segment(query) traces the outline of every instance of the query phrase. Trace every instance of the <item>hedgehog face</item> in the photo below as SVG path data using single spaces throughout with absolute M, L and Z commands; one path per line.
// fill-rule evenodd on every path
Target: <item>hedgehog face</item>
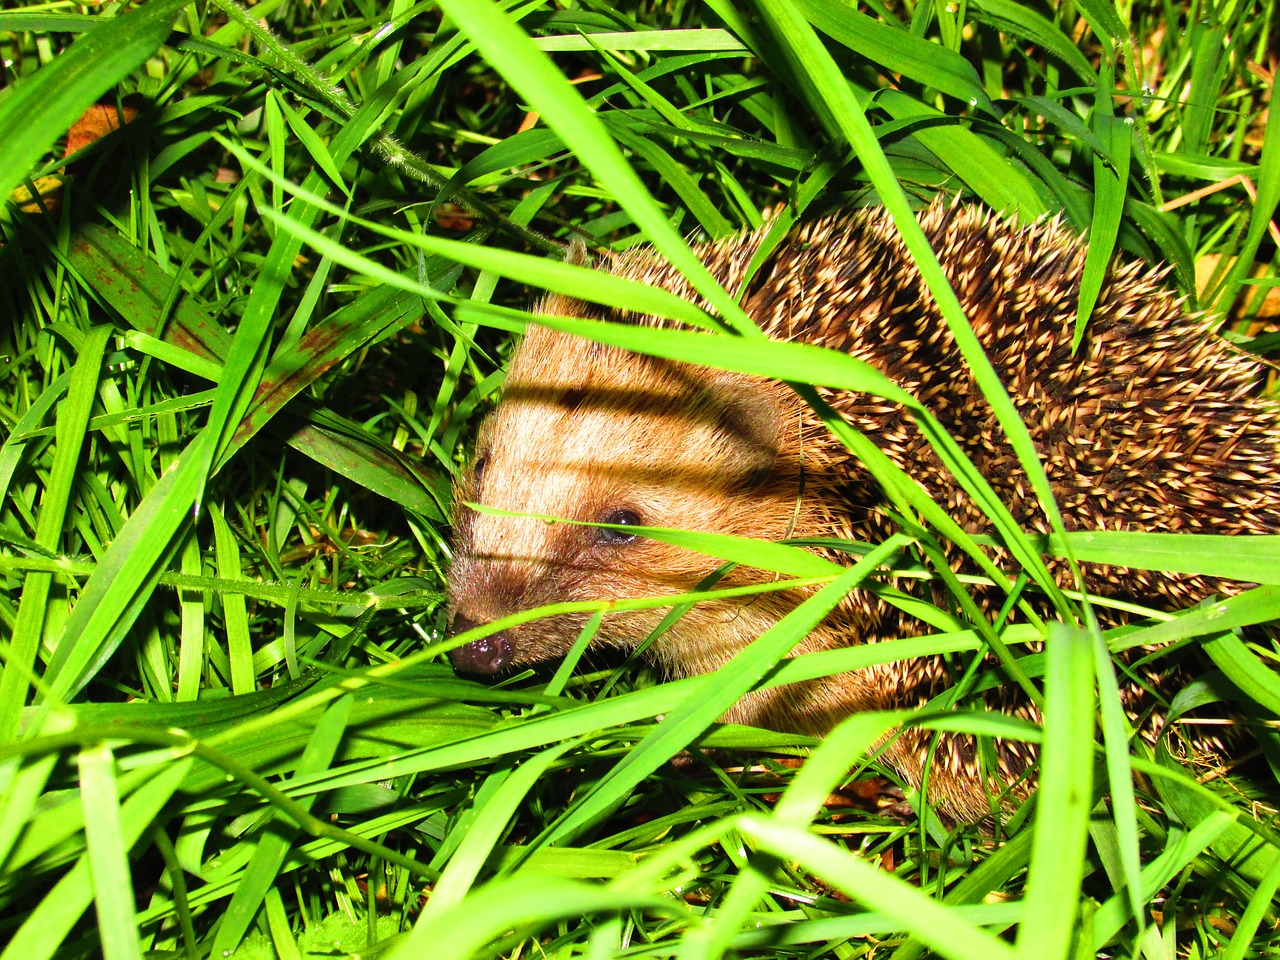
M 794 510 L 796 486 L 778 466 L 778 414 L 767 398 L 782 391 L 763 390 L 759 382 L 628 353 L 539 328 L 531 332 L 514 357 L 502 401 L 481 428 L 474 460 L 455 491 L 455 560 L 449 583 L 454 632 L 548 603 L 673 595 L 689 590 L 722 565 L 719 560 L 630 533 L 624 528 L 638 525 L 718 532 L 777 539 L 787 535 L 787 522 Z M 564 654 L 589 616 L 565 614 L 522 625 L 455 651 L 455 665 L 474 672 L 487 672 Z M 610 615 L 601 631 L 600 642 L 631 646 L 644 638 L 666 613 L 663 608 Z M 520 517 L 473 510 L 468 503 Z M 623 530 L 583 525 L 608 522 Z

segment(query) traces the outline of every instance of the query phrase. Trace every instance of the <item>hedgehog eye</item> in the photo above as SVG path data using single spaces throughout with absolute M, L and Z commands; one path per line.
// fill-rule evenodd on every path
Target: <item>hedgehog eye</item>
M 599 522 L 623 526 L 641 526 L 641 519 L 634 511 L 624 508 L 616 508 L 609 511 L 602 516 Z M 637 539 L 637 535 L 623 530 L 603 528 L 596 528 L 596 533 L 600 542 L 611 545 L 624 545 Z
M 484 455 L 476 459 L 472 467 L 472 474 L 475 486 L 478 488 L 481 482 L 487 459 Z

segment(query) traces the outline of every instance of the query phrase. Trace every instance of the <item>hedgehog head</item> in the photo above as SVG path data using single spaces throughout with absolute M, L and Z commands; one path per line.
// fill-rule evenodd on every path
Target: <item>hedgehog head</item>
M 455 489 L 455 559 L 450 581 L 453 633 L 549 603 L 675 595 L 687 592 L 723 565 L 717 559 L 627 531 L 642 526 L 728 533 L 776 540 L 788 535 L 788 521 L 794 516 L 797 487 L 795 466 L 783 455 L 784 410 L 799 424 L 798 403 L 779 383 L 764 387 L 756 379 L 632 353 L 541 327 L 533 328 L 513 356 L 501 401 L 480 428 L 474 456 Z M 454 651 L 454 663 L 462 669 L 482 673 L 562 655 L 569 649 L 590 614 L 557 615 L 508 629 Z M 666 614 L 662 608 L 610 614 L 601 629 L 599 642 L 627 646 L 643 640 Z M 583 311 L 570 301 L 552 301 L 542 310 L 560 315 Z

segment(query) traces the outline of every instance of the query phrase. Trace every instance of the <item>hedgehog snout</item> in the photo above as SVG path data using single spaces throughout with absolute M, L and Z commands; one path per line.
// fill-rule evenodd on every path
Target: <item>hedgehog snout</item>
M 471 642 L 450 652 L 450 657 L 455 669 L 466 673 L 492 675 L 498 673 L 511 661 L 513 654 L 511 639 L 505 631 L 499 631 Z M 476 628 L 482 625 L 461 614 L 455 614 L 449 632 L 450 637 Z

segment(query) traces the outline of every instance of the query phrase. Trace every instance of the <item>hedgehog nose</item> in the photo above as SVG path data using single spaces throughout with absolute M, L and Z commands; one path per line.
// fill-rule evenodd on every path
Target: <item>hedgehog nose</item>
M 492 675 L 500 671 L 510 660 L 513 652 L 510 639 L 505 632 L 498 632 L 471 642 L 450 652 L 450 656 L 455 669 L 467 673 Z M 461 614 L 455 614 L 450 630 L 451 636 L 479 627 L 480 624 Z

